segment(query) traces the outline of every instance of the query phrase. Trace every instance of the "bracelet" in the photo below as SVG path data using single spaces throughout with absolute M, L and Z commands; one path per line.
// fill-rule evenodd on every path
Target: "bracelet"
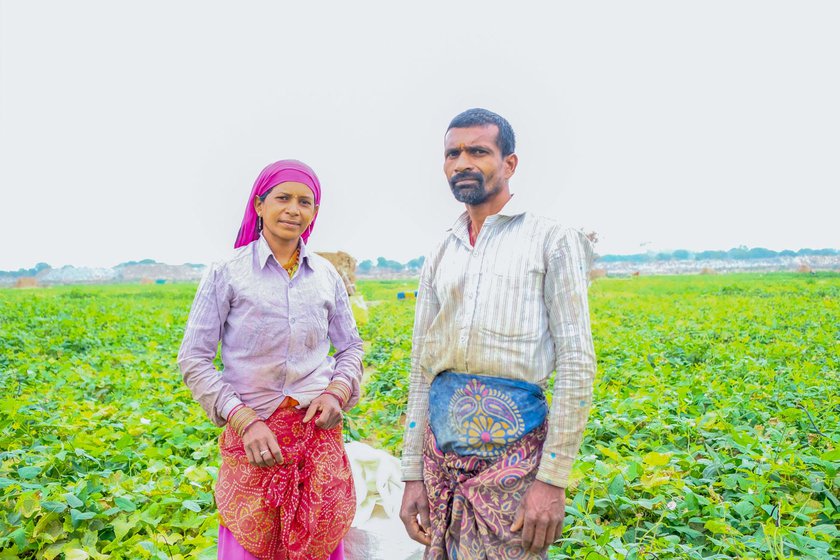
M 229 422 L 236 412 L 245 406 L 242 402 L 234 407 L 228 415 L 226 421 Z
M 344 383 L 336 381 L 331 381 L 324 391 L 325 392 L 332 394 L 337 397 L 342 407 L 348 402 L 351 396 L 351 391 Z
M 260 420 L 254 409 L 244 406 L 235 412 L 231 417 L 229 423 L 232 429 L 241 437 L 242 437 L 247 429 L 256 422 Z
M 334 397 L 338 402 L 340 407 L 344 407 L 344 401 L 343 401 L 341 396 L 329 390 L 324 390 L 321 395 L 329 395 Z

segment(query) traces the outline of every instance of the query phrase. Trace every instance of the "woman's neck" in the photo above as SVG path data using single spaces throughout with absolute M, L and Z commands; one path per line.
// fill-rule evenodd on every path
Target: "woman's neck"
M 293 256 L 300 242 L 299 238 L 295 240 L 284 240 L 274 239 L 264 235 L 264 237 L 277 261 L 281 266 L 287 263 Z

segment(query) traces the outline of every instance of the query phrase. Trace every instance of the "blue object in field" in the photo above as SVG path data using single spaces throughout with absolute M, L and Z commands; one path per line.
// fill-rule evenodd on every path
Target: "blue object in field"
M 157 284 L 165 284 L 166 280 L 164 279 L 156 279 L 155 282 Z
M 397 298 L 398 300 L 405 299 L 405 292 L 398 292 L 397 294 Z

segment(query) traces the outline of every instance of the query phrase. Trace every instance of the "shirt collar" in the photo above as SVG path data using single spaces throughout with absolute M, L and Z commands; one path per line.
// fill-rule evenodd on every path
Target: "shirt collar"
M 258 258 L 258 262 L 261 268 L 265 267 L 269 259 L 273 259 L 278 265 L 282 266 L 275 258 L 271 249 L 263 235 L 261 234 L 256 245 L 256 249 Z M 310 252 L 302 238 L 299 240 L 300 246 L 299 263 L 303 264 L 304 263 L 311 268 L 309 261 Z
M 493 224 L 501 220 L 506 221 L 523 214 L 527 211 L 521 206 L 521 199 L 512 194 L 510 198 L 498 213 L 487 217 L 484 223 L 485 226 Z M 456 220 L 454 224 L 447 230 L 457 237 L 469 244 L 469 215 L 465 210 Z
M 258 261 L 260 268 L 264 268 L 270 258 L 274 258 L 273 253 L 270 248 L 266 240 L 262 234 L 259 235 L 256 247 Z
M 496 215 L 510 218 L 524 214 L 526 210 L 522 205 L 522 197 L 516 197 L 514 192 L 510 198 L 500 211 Z

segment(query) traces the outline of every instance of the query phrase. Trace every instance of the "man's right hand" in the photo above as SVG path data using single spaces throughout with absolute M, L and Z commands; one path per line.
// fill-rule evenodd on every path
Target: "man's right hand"
M 426 546 L 431 544 L 430 512 L 427 492 L 423 481 L 406 481 L 400 513 L 400 517 L 406 528 L 408 535 L 414 540 Z

